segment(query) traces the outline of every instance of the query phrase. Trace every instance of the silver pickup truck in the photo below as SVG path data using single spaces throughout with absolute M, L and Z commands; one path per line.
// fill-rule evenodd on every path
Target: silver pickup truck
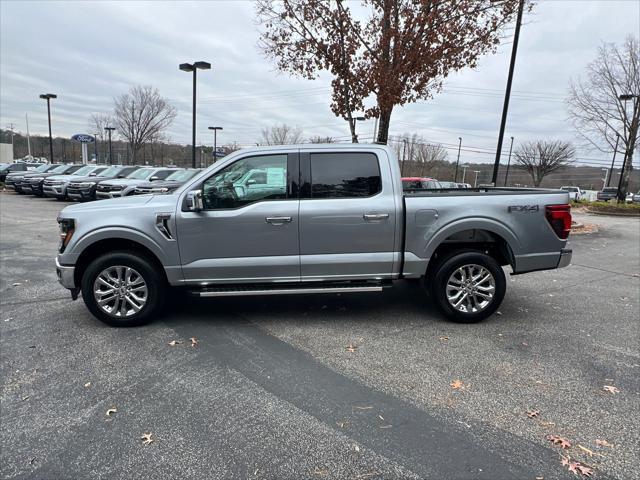
M 150 321 L 160 310 L 168 287 L 181 287 L 200 297 L 382 291 L 400 279 L 421 279 L 433 302 L 448 319 L 458 322 L 478 322 L 497 310 L 507 290 L 503 266 L 510 266 L 514 274 L 564 267 L 571 262 L 571 250 L 565 248 L 572 221 L 567 193 L 555 190 L 494 188 L 403 192 L 398 162 L 392 150 L 384 145 L 343 144 L 258 147 L 235 152 L 197 175 L 171 194 L 134 196 L 66 207 L 58 216 L 61 240 L 56 265 L 58 278 L 76 299 L 80 291 L 89 310 L 99 319 L 113 326 L 134 326 Z

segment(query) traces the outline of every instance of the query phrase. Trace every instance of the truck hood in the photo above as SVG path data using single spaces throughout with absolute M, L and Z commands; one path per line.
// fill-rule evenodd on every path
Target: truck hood
M 60 212 L 60 216 L 64 218 L 74 217 L 75 215 L 93 214 L 97 212 L 102 216 L 110 210 L 136 209 L 144 207 L 148 203 L 155 207 L 172 211 L 175 209 L 176 199 L 175 195 L 153 195 L 151 196 L 143 195 L 137 196 L 129 196 L 86 203 L 74 204 L 66 207 Z
M 112 185 L 132 186 L 136 186 L 141 183 L 145 183 L 148 181 L 144 179 L 129 179 L 123 178 L 125 179 L 114 179 L 103 182 Z

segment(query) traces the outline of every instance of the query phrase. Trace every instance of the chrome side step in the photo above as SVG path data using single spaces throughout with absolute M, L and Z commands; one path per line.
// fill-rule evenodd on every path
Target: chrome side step
M 222 288 L 197 291 L 191 293 L 200 297 L 223 297 L 240 296 L 263 295 L 311 294 L 334 293 L 380 292 L 384 289 L 383 285 L 379 284 L 373 285 L 341 286 L 310 287 L 268 288 Z

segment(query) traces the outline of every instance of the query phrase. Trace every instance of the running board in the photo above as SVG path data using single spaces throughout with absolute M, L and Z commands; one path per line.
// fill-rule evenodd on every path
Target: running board
M 313 294 L 346 293 L 371 292 L 381 292 L 384 288 L 382 284 L 371 284 L 369 285 L 337 286 L 312 287 L 308 286 L 303 286 L 297 287 L 293 286 L 284 288 L 280 287 L 269 288 L 267 287 L 243 287 L 239 286 L 216 288 L 209 288 L 205 290 L 193 291 L 191 293 L 196 296 L 203 297 L 223 297 L 240 296 L 263 295 Z

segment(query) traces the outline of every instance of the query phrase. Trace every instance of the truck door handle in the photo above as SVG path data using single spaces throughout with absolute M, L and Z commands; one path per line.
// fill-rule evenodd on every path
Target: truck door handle
M 285 223 L 289 223 L 293 220 L 292 219 L 289 215 L 289 217 L 285 216 L 279 216 L 275 217 L 267 217 L 265 218 L 266 222 L 272 224 L 277 225 L 281 225 Z
M 363 215 L 364 220 L 367 221 L 371 221 L 388 219 L 390 214 L 386 213 L 368 213 Z

